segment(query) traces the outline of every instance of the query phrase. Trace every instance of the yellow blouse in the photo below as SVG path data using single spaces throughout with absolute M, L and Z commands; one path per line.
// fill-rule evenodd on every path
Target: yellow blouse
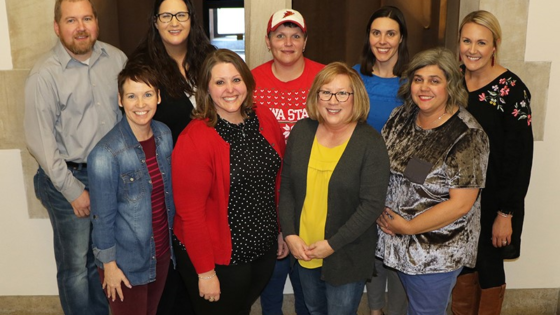
M 309 245 L 319 241 L 324 240 L 326 222 L 328 207 L 328 189 L 330 178 L 348 143 L 349 139 L 341 145 L 331 148 L 320 145 L 315 137 L 312 148 L 308 168 L 306 194 L 300 220 L 300 225 L 299 236 Z M 310 261 L 299 260 L 299 264 L 305 268 L 312 269 L 322 267 L 323 259 L 313 259 Z

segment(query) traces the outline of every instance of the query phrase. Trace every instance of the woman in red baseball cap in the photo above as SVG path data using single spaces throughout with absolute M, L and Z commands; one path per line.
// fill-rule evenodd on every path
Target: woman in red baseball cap
M 267 25 L 267 34 L 264 40 L 273 59 L 251 70 L 257 86 L 254 92 L 254 100 L 257 105 L 266 106 L 273 112 L 280 125 L 281 131 L 287 140 L 292 128 L 298 120 L 308 117 L 306 107 L 307 94 L 317 73 L 325 66 L 306 58 L 303 55 L 307 41 L 307 26 L 303 17 L 298 11 L 291 9 L 283 9 L 272 14 Z M 261 295 L 261 303 L 263 315 L 282 314 L 283 291 L 288 273 L 294 290 L 295 300 L 295 310 L 298 315 L 304 315 L 309 314 L 303 300 L 303 295 L 297 271 L 293 269 L 288 258 L 289 250 L 280 232 L 278 239 L 279 246 L 275 271 L 269 283 Z

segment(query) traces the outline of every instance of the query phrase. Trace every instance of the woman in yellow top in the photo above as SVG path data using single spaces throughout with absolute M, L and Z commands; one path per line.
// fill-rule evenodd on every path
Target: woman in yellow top
M 305 302 L 311 314 L 356 314 L 366 280 L 374 274 L 374 252 L 377 236 L 374 222 L 383 210 L 389 175 L 389 165 L 386 147 L 379 133 L 365 122 L 370 108 L 367 93 L 358 74 L 343 63 L 336 62 L 328 65 L 317 75 L 310 90 L 306 106 L 310 118 L 297 121 L 288 140 L 282 175 L 279 210 L 281 224 L 286 241 L 299 269 Z

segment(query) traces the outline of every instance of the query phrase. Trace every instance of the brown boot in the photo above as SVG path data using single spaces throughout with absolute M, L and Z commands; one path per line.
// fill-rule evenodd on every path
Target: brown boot
M 505 284 L 499 287 L 494 287 L 486 289 L 482 289 L 481 292 L 480 304 L 478 314 L 481 315 L 498 315 L 501 313 L 502 305 L 504 298 L 506 285 Z
M 481 291 L 478 279 L 478 272 L 461 275 L 457 278 L 457 282 L 452 292 L 452 299 L 451 310 L 454 315 L 477 315 Z

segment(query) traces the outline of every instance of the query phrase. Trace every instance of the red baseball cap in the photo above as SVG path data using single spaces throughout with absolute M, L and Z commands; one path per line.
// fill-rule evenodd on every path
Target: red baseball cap
M 298 11 L 291 9 L 283 9 L 276 12 L 270 17 L 267 28 L 267 34 L 271 32 L 276 30 L 279 26 L 285 23 L 290 22 L 296 24 L 305 34 L 307 31 L 305 21 L 302 15 Z

